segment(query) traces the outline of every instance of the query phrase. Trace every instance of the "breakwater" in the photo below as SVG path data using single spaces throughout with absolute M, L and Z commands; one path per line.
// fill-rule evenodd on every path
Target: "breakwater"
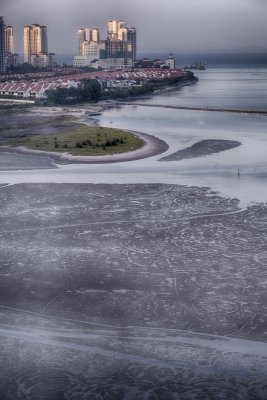
M 157 107 L 169 109 L 185 110 L 194 111 L 207 111 L 220 112 L 239 113 L 248 114 L 267 115 L 267 110 L 254 110 L 234 109 L 223 108 L 203 107 L 194 107 L 178 106 L 164 105 L 152 104 L 144 103 L 130 102 L 124 103 L 123 101 L 123 105 L 133 105 L 147 107 Z

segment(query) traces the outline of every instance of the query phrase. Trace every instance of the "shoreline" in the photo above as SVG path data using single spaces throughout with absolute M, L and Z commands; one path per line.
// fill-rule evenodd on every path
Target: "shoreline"
M 143 140 L 144 144 L 141 148 L 131 151 L 115 154 L 110 155 L 92 156 L 74 156 L 68 153 L 52 152 L 47 151 L 43 150 L 38 150 L 30 149 L 26 147 L 22 146 L 15 147 L 5 146 L 0 146 L 0 152 L 11 152 L 20 154 L 24 154 L 43 155 L 48 156 L 56 162 L 57 161 L 73 163 L 98 164 L 133 161 L 146 158 L 153 156 L 159 155 L 167 151 L 169 147 L 167 143 L 155 137 L 155 136 L 140 132 L 121 129 L 137 136 L 142 140 Z

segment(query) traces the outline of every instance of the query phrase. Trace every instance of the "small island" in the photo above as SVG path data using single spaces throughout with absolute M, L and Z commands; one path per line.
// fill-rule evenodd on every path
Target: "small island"
M 88 122 L 83 118 L 89 111 L 84 109 L 64 108 L 55 108 L 54 110 L 46 108 L 36 108 L 30 112 L 22 112 L 10 110 L 6 113 L 0 113 L 0 120 L 1 124 L 0 131 L 0 149 L 2 152 L 31 153 L 37 155 L 49 156 L 58 162 L 83 162 L 87 163 L 112 162 L 134 160 L 144 158 L 164 152 L 168 149 L 168 145 L 159 139 L 147 134 L 119 129 L 95 126 Z M 9 123 L 10 112 L 12 112 L 13 124 Z
M 65 132 L 57 134 L 25 135 L 15 138 L 11 138 L 1 141 L 1 145 L 15 147 L 22 146 L 27 148 L 27 149 L 61 153 L 67 153 L 76 156 L 88 156 L 109 155 L 132 151 L 142 147 L 144 144 L 143 140 L 132 133 L 117 129 L 88 126 L 78 123 L 76 131 L 69 131 L 67 127 Z

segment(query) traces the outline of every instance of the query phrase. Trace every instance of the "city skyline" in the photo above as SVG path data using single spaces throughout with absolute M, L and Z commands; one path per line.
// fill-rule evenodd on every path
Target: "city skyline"
M 15 43 L 15 51 L 21 54 L 23 53 L 23 26 L 38 21 L 47 26 L 49 30 L 51 52 L 60 53 L 76 53 L 77 43 L 75 34 L 81 26 L 90 26 L 99 28 L 101 37 L 106 31 L 106 21 L 113 20 L 127 20 L 129 26 L 135 26 L 139 33 L 138 52 L 147 52 L 160 51 L 167 48 L 174 51 L 197 50 L 232 50 L 250 47 L 267 48 L 267 28 L 265 20 L 267 5 L 263 0 L 237 0 L 233 3 L 229 0 L 214 3 L 210 0 L 191 0 L 191 2 L 167 0 L 163 3 L 158 0 L 148 1 L 144 4 L 137 0 L 133 3 L 127 0 L 122 4 L 116 0 L 107 5 L 103 0 L 99 0 L 96 4 L 89 4 L 84 0 L 80 0 L 63 4 L 63 0 L 59 0 L 56 4 L 49 0 L 45 4 L 31 0 L 14 0 L 11 4 L 6 0 L 2 1 L 0 14 L 5 16 L 5 23 L 14 27 Z M 62 22 L 59 30 L 58 17 Z
M 73 66 L 80 67 L 91 66 L 89 67 L 98 68 L 126 67 L 132 66 L 137 54 L 137 35 L 136 28 L 133 27 L 129 28 L 124 20 L 111 20 L 107 22 L 107 34 L 101 39 L 99 31 L 97 28 L 82 28 L 78 29 L 77 34 L 78 55 L 74 57 Z

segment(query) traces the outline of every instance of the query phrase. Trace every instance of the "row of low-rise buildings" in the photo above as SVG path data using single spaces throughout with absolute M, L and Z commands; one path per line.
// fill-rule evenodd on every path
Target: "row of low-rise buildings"
M 33 101 L 45 99 L 47 90 L 54 90 L 58 88 L 65 88 L 78 87 L 78 86 L 82 79 L 97 79 L 101 85 L 103 91 L 115 88 L 124 88 L 143 84 L 151 80 L 163 80 L 167 78 L 178 77 L 182 78 L 187 76 L 188 72 L 177 69 L 164 69 L 146 68 L 144 69 L 140 69 L 125 71 L 106 71 L 84 72 L 80 74 L 74 74 L 59 78 L 49 77 L 30 81 L 22 80 L 16 81 L 0 82 L 0 97 L 9 98 L 20 100 L 28 100 Z
M 111 69 L 114 68 L 128 68 L 132 66 L 133 62 L 136 58 L 136 49 L 137 45 L 136 32 L 136 28 L 128 28 L 123 20 L 115 21 L 117 20 L 110 20 L 108 24 L 107 38 L 104 40 L 100 40 L 99 30 L 95 28 L 93 29 L 80 28 L 77 33 L 78 41 L 78 55 L 74 57 L 73 65 L 77 67 L 82 67 L 89 66 L 95 68 Z

